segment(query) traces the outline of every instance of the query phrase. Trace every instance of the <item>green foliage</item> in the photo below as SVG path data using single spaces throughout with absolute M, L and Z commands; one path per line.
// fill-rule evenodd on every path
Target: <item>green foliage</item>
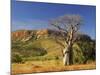
M 84 63 L 87 63 L 88 60 L 95 60 L 95 51 L 96 53 L 95 48 L 95 44 L 94 43 L 96 42 L 86 42 L 88 41 L 83 42 L 79 41 L 81 42 L 78 42 L 78 44 L 80 47 L 84 57 L 85 57 Z
M 73 49 L 73 63 L 76 64 L 82 64 L 85 59 L 85 58 L 80 47 L 76 44 L 74 44 Z
M 23 63 L 23 61 L 22 56 L 18 53 L 13 53 L 12 56 L 12 62 L 15 63 Z
M 73 46 L 73 60 L 74 64 L 78 64 L 83 63 L 85 64 L 89 61 L 95 61 L 95 55 L 96 57 L 95 52 L 96 52 L 95 45 L 95 40 L 93 40 L 87 35 L 81 35 L 77 38 L 79 38 Z
M 81 54 L 83 54 L 81 56 L 83 57 L 79 60 L 83 59 L 82 62 L 82 63 L 86 64 L 87 62 L 91 60 L 94 61 L 95 59 L 95 55 L 96 57 L 95 52 L 96 52 L 95 45 L 95 40 L 93 40 L 87 35 L 81 35 L 77 41 L 76 43 L 80 49 L 77 49 L 81 51 L 81 53 L 80 52 L 76 52 Z M 74 49 L 75 49 L 75 48 L 74 47 Z

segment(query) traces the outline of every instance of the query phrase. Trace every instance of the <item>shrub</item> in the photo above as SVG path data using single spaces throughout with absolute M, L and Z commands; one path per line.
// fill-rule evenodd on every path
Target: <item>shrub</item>
M 76 44 L 73 46 L 73 63 L 76 64 L 82 64 L 85 59 L 85 58 L 80 47 Z
M 12 55 L 12 59 L 11 59 L 13 63 L 24 63 L 24 62 L 21 55 L 18 53 L 13 53 Z
M 58 60 L 60 58 L 57 56 L 55 56 L 55 59 Z
M 96 42 L 91 42 L 83 41 L 85 42 L 80 41 L 77 43 L 81 50 L 82 54 L 82 55 L 84 58 L 83 63 L 86 64 L 88 60 L 95 60 L 95 44 L 94 43 Z

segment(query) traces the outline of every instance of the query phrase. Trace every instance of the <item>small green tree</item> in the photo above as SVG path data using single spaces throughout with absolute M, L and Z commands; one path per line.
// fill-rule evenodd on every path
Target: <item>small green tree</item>
M 77 43 L 79 47 L 80 47 L 82 52 L 85 59 L 84 59 L 83 63 L 86 64 L 88 60 L 95 60 L 95 49 L 96 51 L 95 46 L 95 41 L 91 39 L 88 35 L 84 35 L 86 36 L 82 36 L 81 38 Z

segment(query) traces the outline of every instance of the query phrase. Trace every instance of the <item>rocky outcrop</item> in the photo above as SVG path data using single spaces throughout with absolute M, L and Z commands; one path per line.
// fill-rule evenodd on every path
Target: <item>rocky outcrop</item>
M 41 38 L 41 37 L 45 38 L 55 36 L 61 36 L 61 32 L 54 30 L 47 29 L 43 29 L 41 30 L 19 30 L 11 33 L 12 40 L 19 40 L 24 42 L 29 40 L 34 37 L 37 39 Z
M 38 30 L 36 33 L 37 39 L 41 37 L 48 37 L 48 34 L 49 30 L 45 29 L 43 30 Z
M 34 34 L 34 32 L 32 31 L 24 30 L 20 30 L 18 31 L 12 32 L 11 35 L 12 40 L 19 40 L 26 41 L 30 39 L 30 37 L 31 39 Z

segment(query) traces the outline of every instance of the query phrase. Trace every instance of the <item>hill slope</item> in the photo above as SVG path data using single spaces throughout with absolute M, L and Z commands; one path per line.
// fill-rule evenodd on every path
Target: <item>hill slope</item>
M 14 55 L 17 54 L 21 55 L 24 60 L 52 60 L 59 59 L 61 60 L 63 56 L 62 53 L 62 51 L 63 47 L 59 44 L 57 43 L 55 39 L 56 39 L 62 36 L 59 34 L 62 34 L 58 31 L 45 29 L 43 30 L 20 30 L 10 33 L 12 34 L 11 38 L 12 36 L 12 57 L 16 56 Z M 74 45 L 73 47 L 74 51 L 73 49 L 75 57 L 75 59 L 74 57 L 75 62 L 82 63 L 83 63 L 83 61 L 85 60 L 85 56 L 87 56 L 83 53 L 87 52 L 83 50 L 87 49 L 85 50 L 90 51 L 86 54 L 88 55 L 95 51 L 95 45 L 91 45 L 91 43 L 94 43 L 92 39 L 89 36 L 85 35 L 81 34 L 83 35 L 78 35 L 79 39 L 77 39 L 77 41 Z M 54 38 L 54 36 L 57 36 L 57 38 Z M 92 47 L 93 49 L 91 52 Z M 89 57 L 91 57 L 90 55 Z M 12 59 L 14 59 L 13 57 Z M 85 47 L 87 48 L 84 48 Z

